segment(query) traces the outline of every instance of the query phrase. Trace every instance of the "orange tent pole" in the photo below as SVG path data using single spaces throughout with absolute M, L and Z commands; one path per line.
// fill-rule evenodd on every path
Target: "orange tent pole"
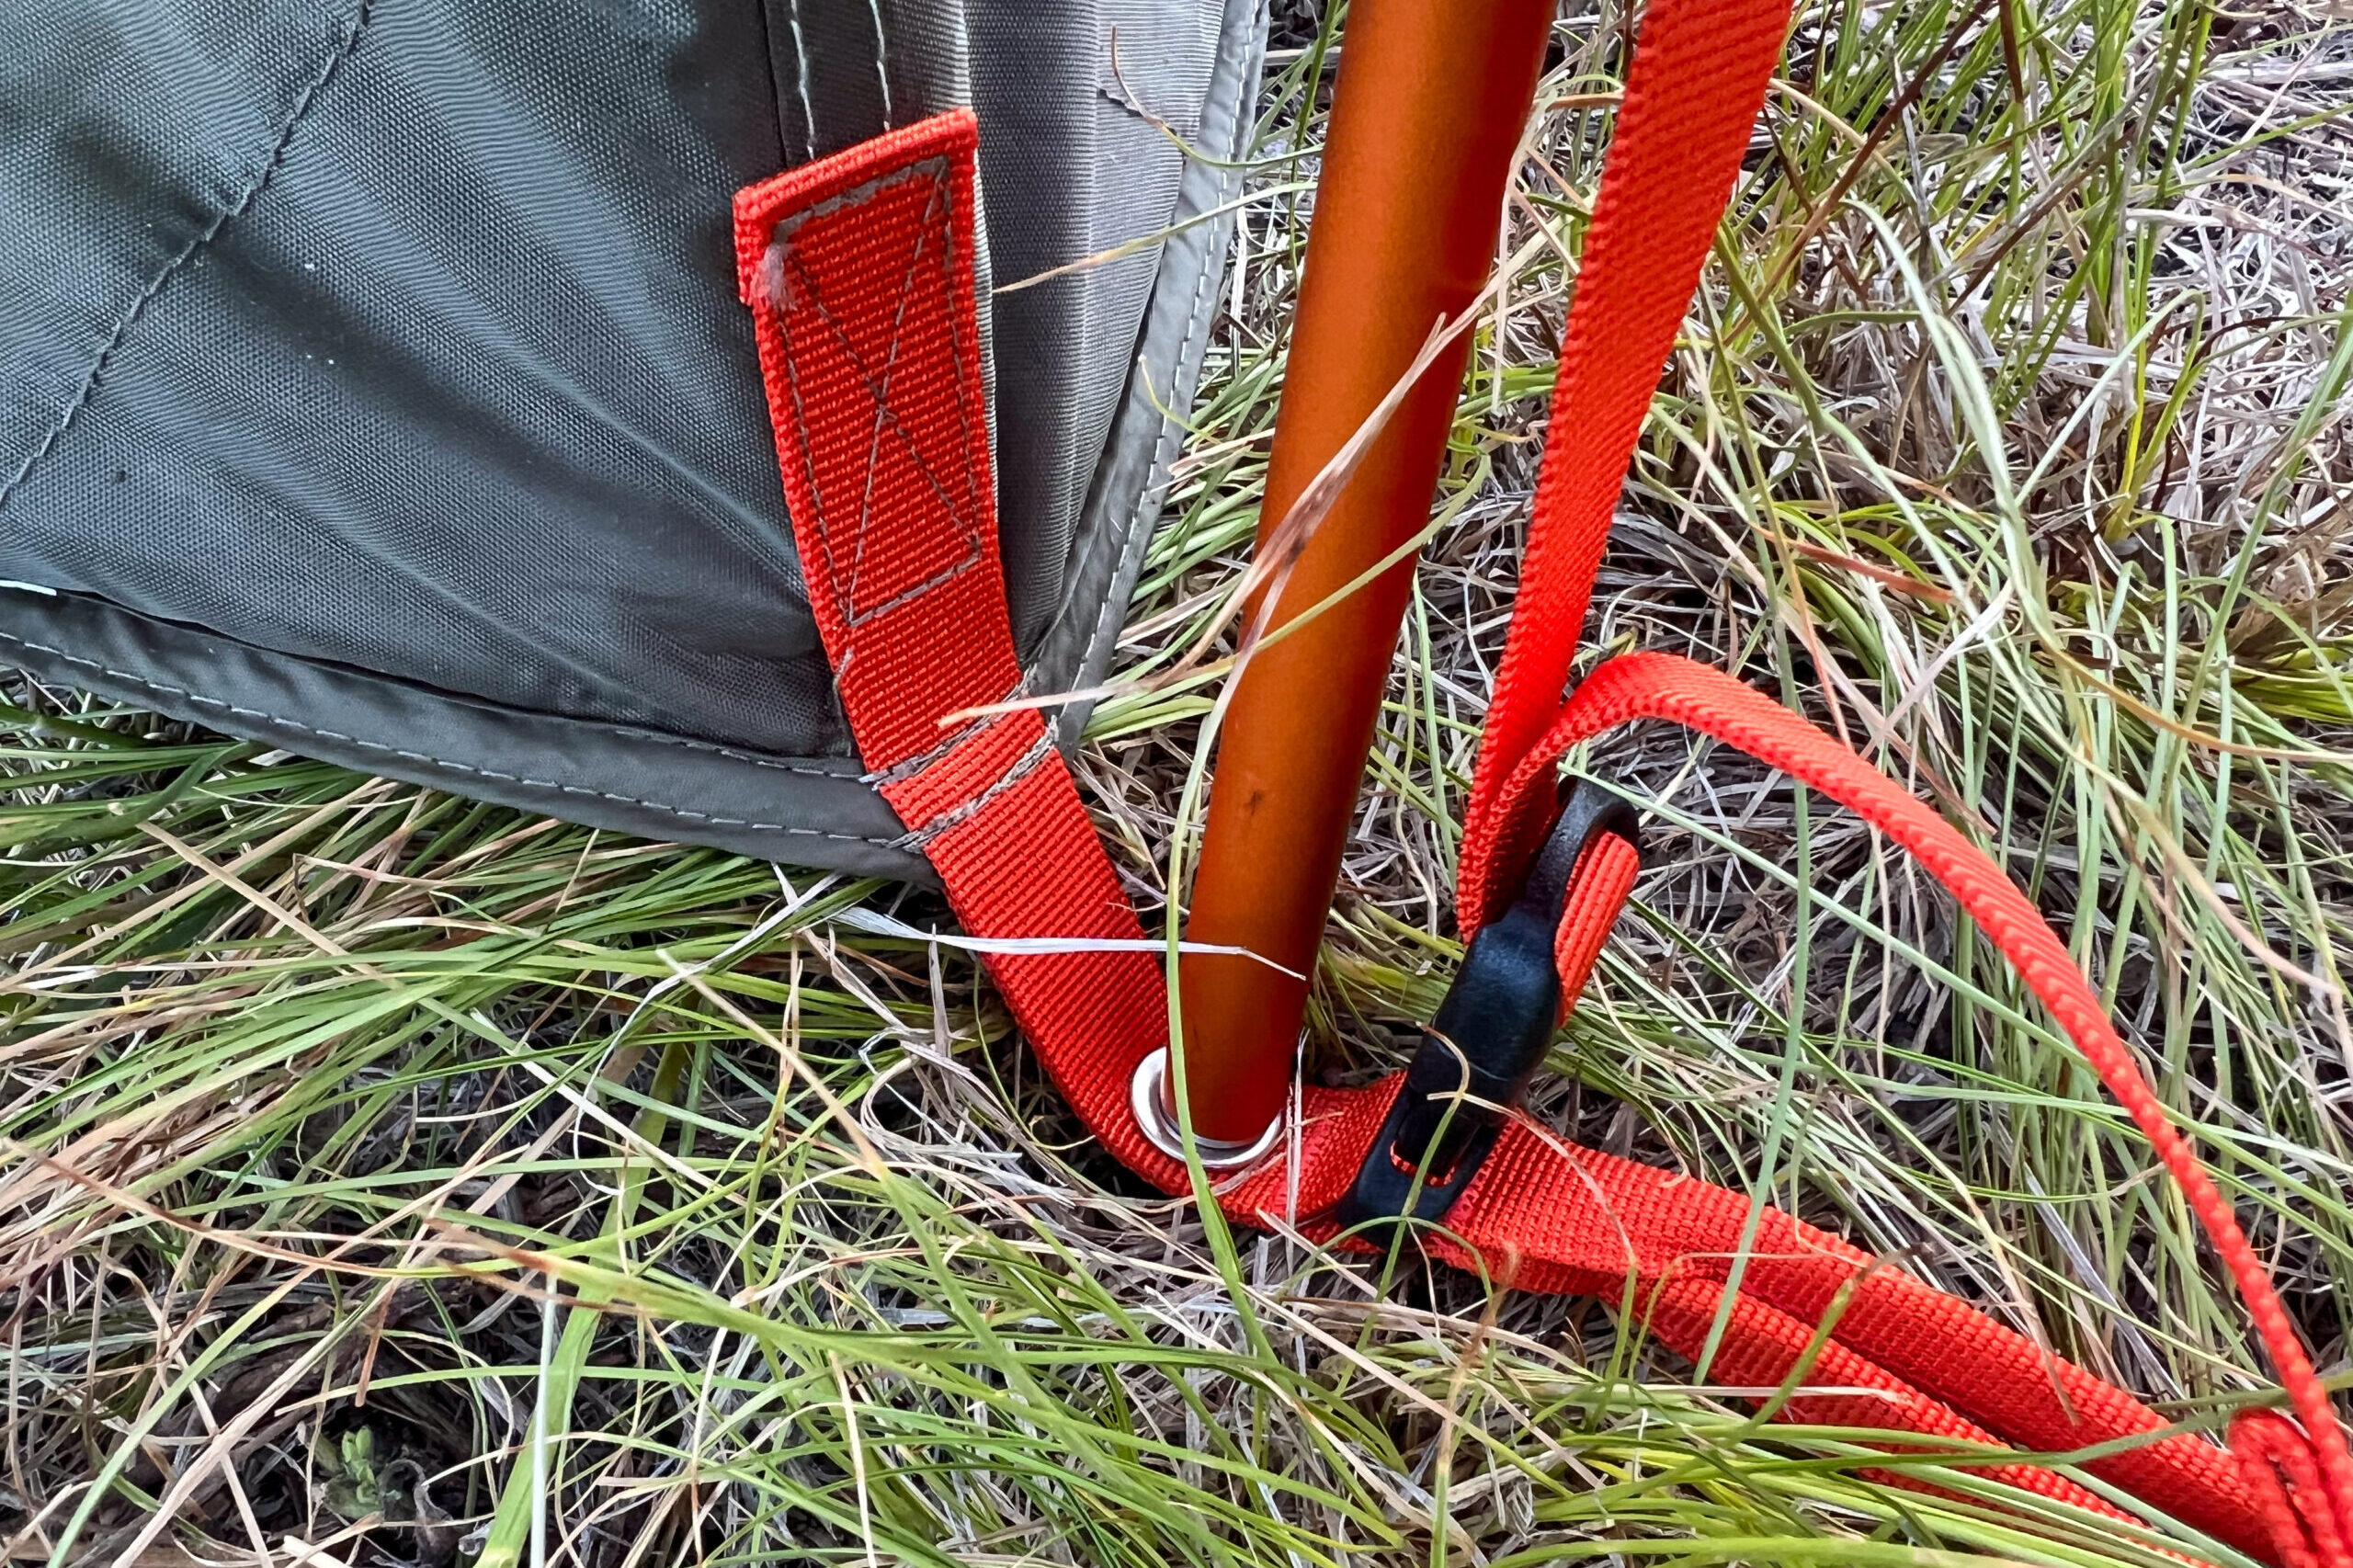
M 1540 74 L 1556 0 L 1355 0 L 1347 28 L 1260 523 L 1259 543 L 1412 365 L 1438 323 L 1459 316 L 1477 295 L 1492 261 L 1505 188 Z M 1237 684 L 1225 723 L 1187 933 L 1192 943 L 1240 946 L 1301 975 L 1312 973 L 1415 569 L 1410 559 L 1251 658 Z M 1188 1088 L 1195 1132 L 1205 1141 L 1235 1145 L 1255 1139 L 1283 1108 L 1308 986 L 1248 957 L 1186 952 L 1179 963 Z M 1327 599 L 1427 522 L 1470 346 L 1467 333 L 1436 358 L 1394 413 L 1284 583 L 1270 628 Z

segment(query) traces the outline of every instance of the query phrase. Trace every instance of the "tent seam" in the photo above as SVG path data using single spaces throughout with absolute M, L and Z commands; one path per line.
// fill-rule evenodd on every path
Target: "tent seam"
M 1093 626 L 1080 650 L 1074 671 L 1081 685 L 1098 659 L 1108 662 L 1108 647 L 1123 627 L 1134 589 L 1132 581 L 1126 594 L 1118 592 L 1128 557 L 1133 552 L 1139 561 L 1150 540 L 1135 537 L 1148 501 L 1163 509 L 1173 481 L 1173 462 L 1189 432 L 1181 419 L 1165 415 L 1154 439 L 1154 457 L 1116 540 L 1097 550 L 1109 557 L 1103 597 Z M 1232 245 L 1230 237 L 1216 256 L 1202 256 L 1176 360 L 1181 381 L 1183 361 L 1193 355 L 1191 346 L 1200 329 L 1211 279 L 1222 273 L 1219 263 Z M 1255 75 L 1246 44 L 1244 61 L 1236 74 L 1233 113 L 1222 150 L 1231 158 L 1241 155 L 1250 127 L 1242 82 Z M 1070 724 L 1070 709 L 1058 713 L 1054 725 L 1066 749 L 1076 749 L 1084 727 Z M 1264 0 L 1251 0 L 1248 28 L 1254 33 L 1263 33 Z M 1232 36 L 1231 6 L 1221 22 L 1221 50 Z M 1069 595 L 1074 599 L 1085 573 L 1074 571 Z M 1221 62 L 1213 64 L 1211 97 L 1204 105 L 1214 101 Z M 1051 641 L 1054 630 L 1050 626 L 1040 645 Z M 1166 242 L 1170 247 L 1184 243 L 1182 235 Z
M 263 164 L 234 199 L 173 256 L 120 314 L 84 376 L 82 383 L 11 478 L 0 489 L 1 508 L 52 451 L 94 395 L 112 360 L 147 309 L 171 281 L 235 219 L 244 214 L 281 167 L 296 130 L 303 123 L 344 61 L 353 53 L 371 17 L 372 0 L 359 0 L 346 22 L 341 39 L 300 96 L 274 137 Z
M 256 709 L 244 707 L 66 653 L 62 649 L 0 631 L 0 641 L 142 688 L 241 718 L 255 719 L 291 731 L 431 767 L 539 790 L 603 800 L 715 827 L 733 827 L 891 848 L 898 846 L 898 839 L 843 834 L 797 825 L 721 816 L 625 794 L 517 775 L 439 757 L 312 725 Z
M 1130 507 L 1117 543 L 1118 554 L 1123 554 L 1131 542 L 1149 497 L 1159 492 L 1161 506 L 1165 506 L 1170 477 L 1170 460 L 1155 453 L 1155 461 Z M 1095 626 L 1087 641 L 1081 668 L 1093 661 L 1117 630 L 1111 625 L 1116 612 L 1120 626 L 1124 626 L 1127 605 L 1116 591 L 1105 592 Z M 1194 293 L 1179 350 L 1181 355 L 1199 327 L 1211 278 L 1219 269 L 1206 257 L 1198 271 Z M 1172 416 L 1165 420 L 1154 447 L 1167 446 L 1171 426 L 1181 427 L 1181 422 Z M 1114 557 L 1107 590 L 1117 589 L 1120 561 Z

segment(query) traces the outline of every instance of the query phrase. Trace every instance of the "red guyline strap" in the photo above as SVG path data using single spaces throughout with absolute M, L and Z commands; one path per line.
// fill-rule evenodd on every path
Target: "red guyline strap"
M 961 110 L 918 123 L 743 191 L 734 201 L 739 281 L 754 322 L 787 498 L 812 604 L 852 733 L 882 792 L 922 843 L 970 931 L 990 937 L 1141 940 L 1144 935 L 1038 713 L 1025 709 L 943 730 L 941 716 L 1003 700 L 1020 685 L 1005 595 L 984 426 L 971 254 L 976 121 Z M 1172 1190 L 1185 1187 L 1183 1167 L 1154 1152 L 1126 1111 L 1127 1085 L 1141 1060 L 1166 1041 L 1161 967 L 1149 952 L 1117 951 L 995 956 L 991 972 L 1083 1119 L 1119 1157 Z
M 1584 694 L 1563 698 L 1614 508 L 1664 361 L 1678 331 L 1737 172 L 1788 23 L 1788 0 L 1654 0 L 1646 16 L 1590 227 L 1554 388 L 1551 429 L 1511 624 L 1482 740 L 1461 859 L 1457 913 L 1466 936 L 1498 907 L 1544 823 L 1530 792 L 1539 774 L 1548 780 Z M 1921 855 L 1972 910 L 2156 1148 L 2237 1284 L 2257 1334 L 2311 1438 L 2319 1487 L 2300 1487 L 2318 1551 L 2353 1534 L 2353 1461 L 2328 1399 L 2260 1261 L 2061 944 L 2022 894 L 1939 819 L 1836 743 L 1801 724 L 1809 751 L 1835 751 L 1848 802 Z M 1728 690 L 1726 714 L 1763 702 L 1715 671 L 1703 685 Z M 1688 705 L 1677 717 L 1705 730 L 1710 712 Z
M 900 130 L 740 192 L 733 204 L 740 290 L 754 310 L 758 353 L 811 608 L 834 669 L 837 690 L 867 766 L 886 776 L 943 746 L 938 715 L 1004 700 L 1021 678 L 1005 608 L 978 340 L 972 247 L 976 121 L 963 111 Z
M 1143 935 L 1043 724 L 1027 710 L 944 727 L 942 721 L 1017 688 L 982 418 L 972 276 L 973 122 L 956 114 L 926 122 L 744 192 L 736 204 L 743 293 L 752 308 L 796 540 L 847 717 L 877 781 L 938 867 L 963 924 L 978 936 L 1136 940 Z M 2136 1401 L 1969 1309 L 1812 1227 L 1765 1210 L 1716 1364 L 1747 1383 L 1774 1384 L 1791 1375 L 1813 1327 L 1848 1297 L 1808 1385 L 1875 1390 L 1872 1394 L 1801 1393 L 1785 1415 L 2053 1451 L 2156 1433 L 2165 1424 Z M 1666 1345 L 1694 1355 L 1712 1324 L 1750 1210 L 1745 1196 L 1566 1144 L 1523 1118 L 1509 1126 L 1433 1251 L 1528 1289 L 1619 1296 Z M 1187 1190 L 1185 1171 L 1145 1142 L 1125 1103 L 1134 1067 L 1168 1038 L 1162 970 L 1149 953 L 1114 950 L 993 956 L 990 969 L 1050 1074 L 1106 1147 L 1166 1191 Z M 2259 1554 L 2270 1516 L 2221 1449 L 2177 1434 L 2093 1462 L 2089 1469 L 2183 1522 Z M 1336 1199 L 1361 1161 L 1399 1085 L 1396 1077 L 1360 1091 L 1308 1089 L 1294 1134 L 1299 1215 L 1313 1216 Z M 1221 1190 L 1220 1202 L 1239 1220 L 1287 1212 L 1289 1150 Z M 2064 1476 L 2023 1461 L 1986 1460 L 2005 1479 L 2100 1514 L 2116 1511 Z M 2281 1459 L 2264 1471 L 2279 1498 L 2309 1494 L 2304 1476 Z M 1591 918 L 1563 923 L 1563 953 L 1598 949 Z M 1661 16 L 1693 0 L 1656 0 Z
M 1483 726 L 1459 876 L 1458 917 L 1466 938 L 1506 901 L 1503 886 L 1534 846 L 1499 841 L 1487 827 L 1497 785 L 1557 715 L 1628 464 L 1736 177 L 1789 23 L 1790 0 L 1654 0 L 1645 16 L 1587 233 L 1553 389 L 1549 431 L 1509 631 Z
M 2238 1288 L 2256 1333 L 2312 1440 L 2309 1459 L 2329 1506 L 2312 1509 L 2321 1551 L 2330 1537 L 2344 1540 L 2353 1488 L 2331 1470 L 2346 1466 L 2345 1439 L 2330 1403 L 2266 1268 L 2214 1183 L 2168 1115 L 2065 947 L 2025 894 L 1952 826 L 1839 742 L 1721 671 L 1667 653 L 1638 653 L 1608 661 L 1577 689 L 1550 731 L 1520 760 L 1494 799 L 1489 831 L 1506 837 L 1541 817 L 1560 755 L 1578 743 L 1635 718 L 1666 718 L 1713 736 L 1815 787 L 1849 806 L 1911 852 L 1950 891 L 2019 974 L 2154 1148 Z M 2267 1453 L 2276 1445 L 2277 1430 L 2265 1428 Z

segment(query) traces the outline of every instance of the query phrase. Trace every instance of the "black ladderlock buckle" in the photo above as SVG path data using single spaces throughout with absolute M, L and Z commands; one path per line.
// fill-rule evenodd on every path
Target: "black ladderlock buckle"
M 1518 899 L 1503 915 L 1481 927 L 1428 1028 L 1384 1124 L 1334 1217 L 1377 1242 L 1388 1243 L 1397 1219 L 1440 1222 L 1475 1176 L 1550 1045 L 1560 1017 L 1561 994 L 1553 949 L 1572 877 L 1586 848 L 1599 835 L 1611 832 L 1640 849 L 1634 811 L 1615 795 L 1582 779 L 1572 784 Z

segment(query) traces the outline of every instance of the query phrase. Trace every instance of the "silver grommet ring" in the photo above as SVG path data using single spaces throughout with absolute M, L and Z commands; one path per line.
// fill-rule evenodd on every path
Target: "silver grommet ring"
M 1145 1139 L 1159 1152 L 1181 1162 L 1186 1154 L 1168 1083 L 1168 1047 L 1154 1050 L 1139 1065 L 1131 1080 L 1131 1111 Z M 1219 1140 L 1196 1135 L 1193 1141 L 1204 1168 L 1213 1171 L 1232 1169 L 1254 1164 L 1273 1149 L 1284 1129 L 1284 1119 L 1278 1115 L 1257 1137 L 1247 1142 Z

